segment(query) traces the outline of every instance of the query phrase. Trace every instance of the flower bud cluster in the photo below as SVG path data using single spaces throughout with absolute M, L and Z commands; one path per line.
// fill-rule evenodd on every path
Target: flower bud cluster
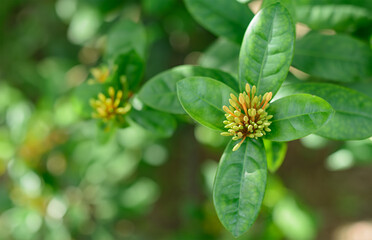
M 263 96 L 256 96 L 256 86 L 251 87 L 246 83 L 245 92 L 239 94 L 238 98 L 234 94 L 230 94 L 230 100 L 229 98 L 230 107 L 223 106 L 223 109 L 226 113 L 226 120 L 223 122 L 228 130 L 229 131 L 220 133 L 223 136 L 232 136 L 232 140 L 237 140 L 242 139 L 239 143 L 234 146 L 233 151 L 235 151 L 239 148 L 246 138 L 256 138 L 266 135 L 266 133 L 271 131 L 269 127 L 272 121 L 268 121 L 274 116 L 267 114 L 266 109 L 270 106 L 268 104 L 272 97 L 272 92 L 265 93 Z
M 91 106 L 95 109 L 95 111 L 92 115 L 93 118 L 99 118 L 105 121 L 107 121 L 114 118 L 119 115 L 123 115 L 127 113 L 131 109 L 131 105 L 128 102 L 123 105 L 125 106 L 119 106 L 123 104 L 122 103 L 123 96 L 123 92 L 122 90 L 118 90 L 116 94 L 115 91 L 113 87 L 109 87 L 108 92 L 109 97 L 106 97 L 103 93 L 99 93 L 98 95 L 98 99 L 91 99 L 90 102 Z

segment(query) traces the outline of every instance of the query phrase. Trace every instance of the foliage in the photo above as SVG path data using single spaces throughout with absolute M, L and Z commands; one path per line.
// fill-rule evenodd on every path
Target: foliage
M 326 168 L 333 171 L 370 163 L 372 157 L 370 140 L 364 140 L 372 137 L 372 27 L 372 7 L 369 1 L 291 0 L 238 1 L 222 0 L 159 0 L 123 1 L 59 0 L 48 3 L 37 1 L 33 5 L 18 1 L 5 0 L 0 9 L 0 41 L 0 178 L 0 239 L 231 239 L 231 235 L 248 239 L 311 239 L 316 237 L 318 220 L 295 193 L 287 190 L 277 172 L 286 158 L 287 142 L 300 139 L 303 145 L 313 149 L 331 145 L 334 153 L 326 158 Z M 256 14 L 253 6 L 262 5 Z M 221 155 L 219 163 L 208 159 L 216 159 Z
M 347 97 L 353 91 L 338 87 L 332 88 L 328 85 L 299 84 L 288 84 L 284 91 L 287 95 L 300 92 L 313 94 L 296 94 L 283 97 L 270 104 L 268 111 L 273 117 L 266 139 L 277 142 L 290 141 L 304 137 L 312 133 L 339 140 L 364 139 L 372 136 L 372 132 L 369 128 L 372 122 L 367 113 L 370 99 L 360 94 Z M 234 140 L 243 138 L 233 149 L 229 143 L 221 159 L 214 184 L 214 202 L 217 213 L 223 225 L 236 237 L 242 235 L 251 226 L 259 211 L 265 190 L 266 172 L 266 157 L 263 143 L 248 139 L 248 135 L 256 138 L 262 135 L 248 134 L 257 126 L 253 116 L 253 122 L 247 118 L 243 124 L 234 127 L 243 129 L 240 135 L 233 137 Z M 265 4 L 263 9 L 257 13 L 248 26 L 241 47 L 239 57 L 239 81 L 241 91 L 247 83 L 257 86 L 257 94 L 271 93 L 275 95 L 284 81 L 292 61 L 295 45 L 295 29 L 292 14 L 281 3 Z M 313 32 L 298 40 L 293 62 L 294 66 L 314 76 L 341 82 L 354 82 L 370 78 L 371 51 L 364 43 L 351 37 L 342 35 L 328 36 Z M 236 89 L 215 79 L 204 77 L 185 77 L 182 81 L 174 77 L 177 82 L 177 95 L 182 106 L 193 119 L 206 126 L 216 130 L 223 129 L 223 106 L 231 104 L 230 109 L 226 107 L 226 117 L 238 123 L 244 120 L 237 118 L 243 113 L 247 114 L 244 98 L 249 96 L 249 91 L 236 97 Z M 202 25 L 216 34 L 234 41 L 240 38 L 231 36 L 230 32 L 239 33 L 239 27 L 233 25 L 226 16 L 240 16 L 228 13 L 229 9 L 225 4 L 237 8 L 238 3 L 216 2 L 212 5 L 208 0 L 201 1 L 187 1 L 188 9 Z M 283 153 L 274 154 L 272 146 L 265 148 L 269 152 L 271 169 L 277 169 L 272 166 L 274 155 L 282 160 Z M 352 51 L 355 60 L 345 56 L 351 54 L 346 51 Z M 289 7 L 292 9 L 298 7 L 301 14 L 302 5 Z M 151 89 L 146 96 L 148 100 L 151 95 Z M 237 150 L 242 143 L 244 150 Z M 362 112 L 359 121 L 355 119 Z M 283 2 L 287 7 L 290 2 Z M 227 98 L 232 93 L 232 100 Z M 218 16 L 215 12 L 224 13 Z M 154 80 L 148 84 L 156 84 Z M 362 105 L 364 110 L 358 111 Z M 342 111 L 337 107 L 342 105 Z M 223 135 L 230 135 L 228 131 Z M 275 152 L 280 150 L 274 147 Z M 220 6 L 225 11 L 219 10 Z M 348 101 L 342 99 L 354 99 Z M 336 30 L 338 25 L 334 24 Z M 267 142 L 269 146 L 273 143 Z M 238 110 L 237 105 L 241 106 Z

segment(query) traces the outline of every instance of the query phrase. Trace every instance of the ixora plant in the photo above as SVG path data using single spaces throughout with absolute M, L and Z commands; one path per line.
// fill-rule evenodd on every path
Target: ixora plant
M 289 13 L 281 4 L 275 4 L 261 10 L 251 22 L 247 30 L 241 47 L 239 63 L 239 89 L 208 77 L 191 77 L 183 79 L 177 83 L 177 91 L 180 102 L 187 113 L 194 119 L 205 126 L 222 131 L 221 135 L 233 137 L 224 151 L 216 174 L 213 193 L 214 204 L 218 215 L 224 226 L 236 237 L 246 232 L 253 223 L 259 211 L 265 192 L 267 173 L 267 161 L 263 139 L 285 142 L 297 139 L 317 131 L 331 119 L 334 111 L 328 102 L 319 97 L 307 94 L 298 94 L 290 95 L 269 103 L 272 97 L 276 94 L 287 75 L 293 56 L 295 36 L 294 26 Z
M 372 136 L 372 117 L 364 112 L 372 110 L 372 100 L 368 97 L 344 87 L 328 83 L 298 83 L 282 85 L 286 78 L 291 64 L 296 64 L 301 70 L 309 65 L 309 60 L 298 54 L 294 54 L 295 38 L 295 28 L 291 13 L 279 2 L 265 7 L 254 16 L 246 30 L 240 49 L 238 79 L 223 71 L 197 66 L 180 66 L 161 73 L 148 81 L 139 92 L 139 98 L 147 105 L 157 110 L 175 114 L 187 114 L 202 125 L 221 132 L 222 136 L 232 137 L 221 158 L 214 182 L 213 199 L 217 214 L 222 223 L 235 237 L 239 237 L 247 231 L 254 222 L 259 212 L 265 192 L 268 170 L 274 172 L 280 165 L 286 152 L 286 142 L 298 139 L 313 133 L 335 140 L 362 139 Z M 209 0 L 189 1 L 185 2 L 191 12 L 206 28 L 235 42 L 239 42 L 239 27 L 227 21 L 220 21 L 217 14 L 213 15 L 213 10 L 202 9 L 197 3 L 212 4 Z M 249 21 L 250 12 L 237 3 L 222 2 L 218 7 L 237 10 L 236 16 L 244 20 L 242 24 Z M 307 37 L 319 43 L 324 36 L 314 33 Z M 303 49 L 310 47 L 305 38 L 297 43 Z M 221 27 L 212 28 L 213 23 L 220 23 Z M 207 14 L 209 20 L 201 21 Z

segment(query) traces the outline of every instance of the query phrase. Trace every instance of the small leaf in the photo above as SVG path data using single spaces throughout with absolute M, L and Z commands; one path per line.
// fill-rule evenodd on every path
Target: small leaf
M 270 104 L 268 111 L 269 114 L 273 115 L 272 122 L 270 126 L 271 132 L 267 134 L 266 140 L 267 139 L 274 141 L 290 141 L 298 139 L 308 135 L 317 131 L 328 121 L 332 118 L 334 111 L 329 103 L 322 99 L 322 98 L 307 94 L 295 94 L 277 100 Z
M 247 6 L 231 0 L 185 0 L 186 6 L 194 18 L 204 27 L 210 31 L 218 36 L 225 37 L 232 41 L 240 44 L 243 38 L 245 30 L 253 17 L 253 14 Z
M 210 77 L 225 83 L 234 89 L 238 89 L 238 85 L 237 80 L 227 73 L 218 70 L 206 68 L 198 66 L 182 65 L 184 66 L 179 66 L 161 73 L 152 78 L 144 85 L 139 93 L 139 98 L 147 105 L 155 109 L 166 112 L 177 114 L 183 114 L 185 113 L 178 99 L 176 89 L 176 85 L 178 81 L 184 78 L 188 77 L 197 76 Z
M 283 142 L 275 142 L 267 140 L 264 140 L 264 144 L 266 152 L 267 160 L 267 164 L 269 171 L 273 173 L 277 171 L 277 170 L 282 164 L 284 160 L 287 150 L 287 143 Z
M 261 10 L 254 18 L 250 24 L 245 34 L 241 49 L 239 60 L 239 77 L 241 90 L 247 82 L 252 85 L 256 85 L 259 96 L 270 91 L 275 95 L 286 77 L 292 60 L 295 35 L 294 25 L 287 9 L 279 3 L 277 3 Z
M 115 59 L 119 55 L 127 52 L 131 50 L 135 50 L 139 56 L 143 59 L 145 59 L 146 41 L 146 33 L 144 28 L 141 24 L 137 23 L 127 20 L 122 20 L 117 23 L 110 29 L 108 33 L 105 53 L 107 59 Z
M 228 107 L 229 101 L 230 93 L 237 95 L 234 90 L 223 83 L 211 78 L 203 77 L 189 77 L 182 80 L 177 83 L 177 94 L 182 106 L 189 115 L 204 126 L 217 130 L 224 130 L 224 126 L 223 122 L 225 119 L 225 113 L 222 108 L 226 104 Z
M 129 114 L 129 118 L 134 122 L 141 126 L 155 135 L 161 137 L 170 137 L 175 130 L 177 125 L 176 121 L 173 116 L 165 113 L 149 109 L 144 109 L 140 111 L 136 110 L 137 109 L 132 109 Z
M 323 35 L 313 32 L 304 37 L 296 42 L 296 48 L 293 62 L 293 66 L 305 72 L 314 76 L 335 81 L 348 82 L 353 82 L 371 76 L 371 51 L 368 45 L 358 40 L 346 35 Z
M 225 39 L 221 38 L 215 41 L 202 55 L 198 63 L 202 66 L 211 68 L 220 69 L 229 73 L 236 76 L 238 72 L 239 55 L 240 49 L 240 45 L 234 43 Z
M 124 88 L 128 87 L 127 88 L 132 91 L 136 90 L 136 89 L 141 81 L 143 76 L 144 70 L 144 62 L 140 56 L 133 50 L 132 50 L 128 52 L 120 55 L 116 58 L 114 63 L 116 67 L 116 71 L 114 72 L 115 76 L 114 75 L 115 80 L 119 82 L 121 84 L 126 84 L 129 86 L 124 86 Z M 121 79 L 124 75 L 125 77 L 125 82 L 123 83 Z
M 300 84 L 291 84 L 284 86 L 280 93 L 285 95 L 295 93 L 307 93 L 316 95 L 326 100 L 334 108 L 335 113 L 332 119 L 315 134 L 335 140 L 358 140 L 367 138 L 372 136 L 372 99 L 363 94 L 350 89 L 333 84 L 325 83 L 302 83 Z
M 240 236 L 248 230 L 255 220 L 259 212 L 265 192 L 267 173 L 265 150 L 262 140 L 249 139 L 242 143 L 241 147 L 236 151 L 232 151 L 233 146 L 237 143 L 230 141 L 221 158 L 214 182 L 213 199 L 217 214 L 223 225 L 236 237 Z

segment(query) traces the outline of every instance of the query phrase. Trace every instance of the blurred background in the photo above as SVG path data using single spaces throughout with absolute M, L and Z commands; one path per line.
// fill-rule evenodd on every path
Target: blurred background
M 215 213 L 211 196 L 214 175 L 219 159 L 227 140 L 217 133 L 200 126 L 195 127 L 180 120 L 178 128 L 170 139 L 157 137 L 133 123 L 129 128 L 105 131 L 92 119 L 82 117 L 82 107 L 75 95 L 75 88 L 88 79 L 90 69 L 100 64 L 105 47 L 107 31 L 117 19 L 128 19 L 145 25 L 148 46 L 144 82 L 156 74 L 177 65 L 198 63 L 231 71 L 236 69 L 236 55 L 240 46 L 218 39 L 195 22 L 181 1 L 171 0 L 1 0 L 0 7 L 0 239 L 72 240 L 155 239 L 175 240 L 192 239 L 234 239 L 223 228 Z M 251 230 L 239 239 L 279 239 L 302 240 L 318 239 L 355 240 L 372 239 L 372 139 L 360 141 L 335 142 L 313 135 L 290 143 L 284 163 L 276 173 L 270 175 L 261 213 Z M 219 43 L 212 46 L 228 46 L 234 56 L 215 56 L 211 43 Z M 257 10 L 257 2 L 250 7 Z M 299 29 L 306 32 L 306 25 Z

